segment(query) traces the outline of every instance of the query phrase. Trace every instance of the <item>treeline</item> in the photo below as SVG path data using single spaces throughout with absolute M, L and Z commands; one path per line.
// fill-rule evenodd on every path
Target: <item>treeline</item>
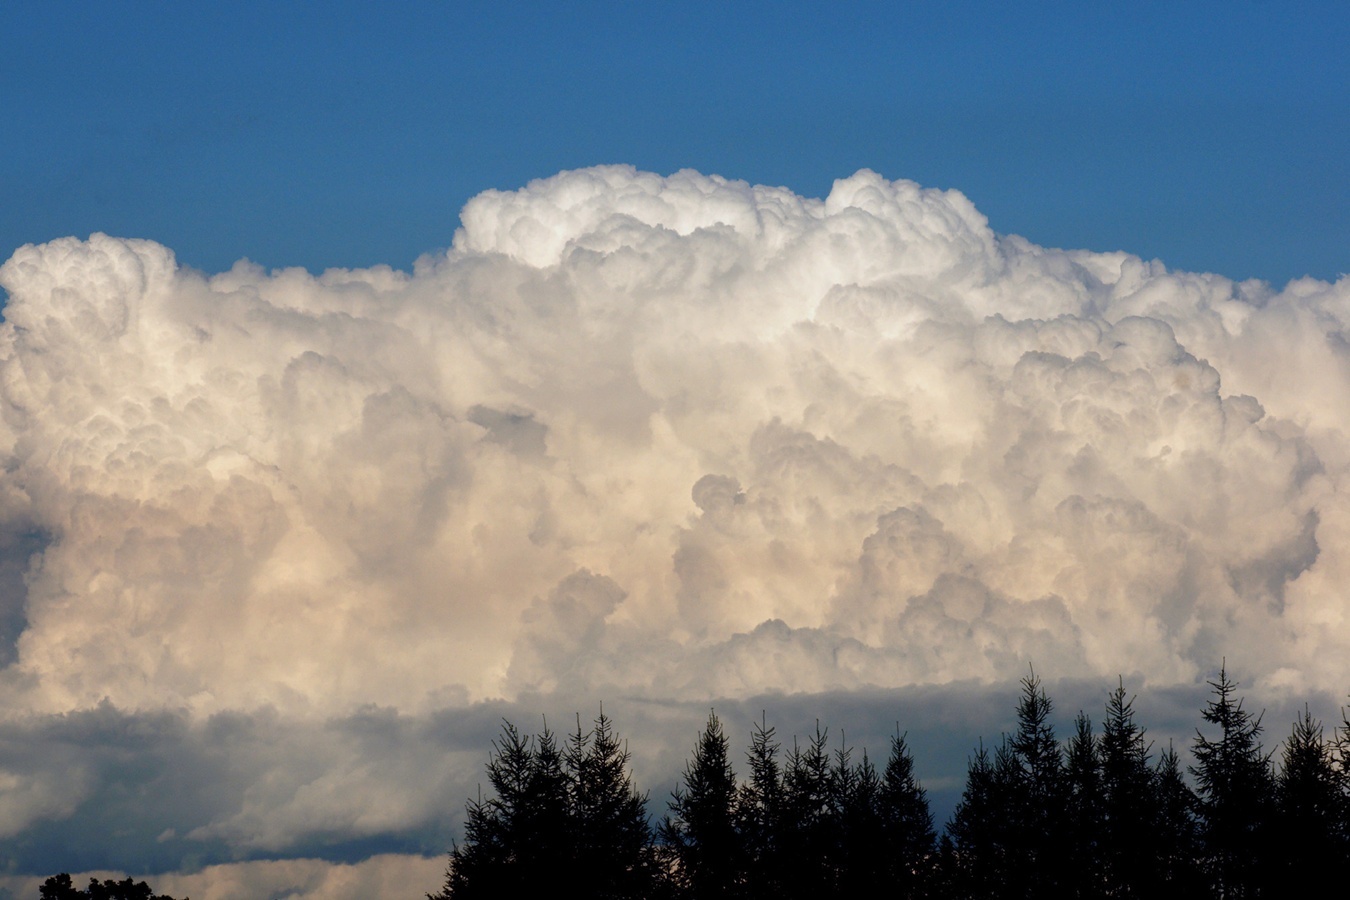
M 61 873 L 46 879 L 39 889 L 39 900 L 174 900 L 171 896 L 155 894 L 152 888 L 144 881 L 136 882 L 127 877 L 120 881 L 105 879 L 101 881 L 91 877 L 87 890 L 82 890 L 74 886 L 71 876 L 67 873 Z
M 569 883 L 593 898 L 820 898 L 878 895 L 901 898 L 1125 898 L 1167 896 L 1246 898 L 1286 896 L 1292 887 L 1337 883 L 1350 859 L 1350 720 L 1329 737 L 1306 710 L 1294 724 L 1278 759 L 1262 748 L 1262 719 L 1244 708 L 1233 681 L 1221 670 L 1191 748 L 1193 764 L 1184 767 L 1174 747 L 1155 752 L 1135 718 L 1132 699 L 1118 682 L 1097 725 L 1082 712 L 1064 741 L 1051 726 L 1052 703 L 1034 674 L 1023 679 L 1014 732 L 972 752 L 963 797 L 940 838 L 902 733 L 894 735 L 884 767 L 842 745 L 831 750 L 825 729 L 785 749 L 765 720 L 753 728 L 744 781 L 734 775 L 727 736 L 711 714 L 662 819 L 653 826 L 628 771 L 629 755 L 603 712 L 589 732 L 580 726 L 562 742 L 549 729 L 529 738 L 507 722 L 486 767 L 492 792 L 469 803 L 464 839 L 452 849 L 444 888 L 428 900 L 527 895 Z

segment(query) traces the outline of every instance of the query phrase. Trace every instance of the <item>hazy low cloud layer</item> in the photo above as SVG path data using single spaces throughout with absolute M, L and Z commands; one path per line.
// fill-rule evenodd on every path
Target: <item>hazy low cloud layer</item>
M 554 693 L 691 704 L 760 694 L 896 688 L 1016 679 L 1031 659 L 1051 679 L 1132 676 L 1139 688 L 1194 685 L 1223 655 L 1263 692 L 1345 692 L 1350 670 L 1350 279 L 1271 286 L 1177 272 L 1126 254 L 1052 250 L 993 233 L 966 197 L 858 172 L 821 201 L 686 171 L 667 178 L 610 166 L 574 172 L 470 201 L 449 253 L 423 259 L 413 271 L 263 271 L 245 262 L 218 276 L 178 268 L 167 247 L 100 235 L 20 248 L 0 271 L 9 300 L 0 334 L 0 702 L 27 734 L 106 709 L 165 714 L 194 733 L 215 716 L 345 722 L 371 705 L 425 722 L 445 711 Z M 70 814 L 82 800 L 0 772 L 0 825 L 7 835 Z M 313 830 L 313 815 L 255 823 L 233 814 L 194 824 L 192 834 L 248 853 L 274 829 Z M 405 810 L 396 791 L 368 804 L 372 834 L 398 833 Z M 60 790 L 96 792 L 97 774 Z M 366 833 L 334 811 L 334 829 Z

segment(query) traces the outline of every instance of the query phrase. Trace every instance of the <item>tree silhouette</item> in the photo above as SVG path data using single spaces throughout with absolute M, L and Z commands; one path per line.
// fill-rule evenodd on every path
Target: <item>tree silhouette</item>
M 851 764 L 851 753 L 841 736 L 841 745 L 835 754 L 832 794 L 833 835 L 829 846 L 834 872 L 833 897 L 875 896 L 890 888 L 887 869 L 888 853 L 884 841 L 882 798 L 884 788 L 882 779 L 864 749 L 861 761 L 855 766 Z
M 969 761 L 965 788 L 948 826 L 944 856 L 945 877 L 954 897 L 971 899 L 1001 896 L 1010 853 L 1009 838 L 1011 827 L 1006 779 L 999 776 L 994 760 L 982 741 Z
M 1263 752 L 1259 739 L 1262 729 L 1261 720 L 1242 709 L 1242 701 L 1234 696 L 1238 685 L 1227 677 L 1225 666 L 1215 681 L 1210 682 L 1214 695 L 1201 713 L 1205 721 L 1218 727 L 1219 735 L 1212 740 L 1197 730 L 1193 752 L 1197 764 L 1190 769 L 1197 783 L 1200 798 L 1207 868 L 1215 893 L 1225 900 L 1263 896 L 1269 876 L 1267 853 L 1270 837 L 1267 833 L 1273 812 L 1274 788 L 1269 756 Z
M 1164 849 L 1157 840 L 1160 811 L 1156 778 L 1149 764 L 1149 746 L 1145 741 L 1144 730 L 1135 723 L 1132 697 L 1127 697 L 1121 677 L 1117 687 L 1108 696 L 1100 746 L 1102 782 L 1102 856 L 1107 878 L 1117 896 L 1131 898 L 1157 895 L 1161 879 L 1159 858 Z
M 1146 896 L 1192 897 L 1208 895 L 1208 886 L 1201 869 L 1202 857 L 1200 835 L 1199 800 L 1184 779 L 1178 754 L 1170 744 L 1160 756 L 1154 772 L 1154 787 L 1157 816 L 1150 824 L 1155 829 L 1157 853 L 1154 877 L 1158 886 L 1157 892 Z
M 783 855 L 781 827 L 784 814 L 784 803 L 780 764 L 778 760 L 780 745 L 775 739 L 775 729 L 768 726 L 764 716 L 754 727 L 747 757 L 750 774 L 749 780 L 738 791 L 736 813 L 738 827 L 744 839 L 747 856 L 746 896 L 754 898 L 777 897 L 783 879 L 780 861 Z
M 744 861 L 744 852 L 736 818 L 737 783 L 729 758 L 729 742 L 715 713 L 711 712 L 699 739 L 693 759 L 686 764 L 681 786 L 674 791 L 669 806 L 669 813 L 661 823 L 659 834 L 664 847 L 674 855 L 674 879 L 680 895 L 698 900 L 736 897 Z
M 1089 717 L 1081 711 L 1075 719 L 1075 735 L 1070 741 L 1066 755 L 1065 776 L 1066 823 L 1065 846 L 1068 867 L 1064 876 L 1065 896 L 1083 898 L 1107 897 L 1111 880 L 1103 864 L 1104 824 L 1102 766 L 1098 743 Z
M 648 897 L 652 893 L 655 873 L 651 853 L 651 829 L 645 809 L 645 797 L 637 791 L 627 770 L 630 756 L 614 733 L 611 720 L 601 711 L 589 733 L 582 733 L 579 717 L 577 731 L 569 740 L 564 762 L 571 777 L 571 812 L 577 871 L 585 880 L 588 895 L 599 900 L 623 900 Z
M 1043 897 L 1060 895 L 1058 886 L 1067 849 L 1063 842 L 1062 826 L 1066 797 L 1066 786 L 1061 752 L 1050 720 L 1053 706 L 1033 670 L 1022 682 L 1022 694 L 1017 710 L 1017 729 L 1006 743 L 1007 751 L 995 772 L 1003 774 L 1010 797 L 1008 815 L 1011 826 L 1012 850 L 1006 875 L 1008 897 Z
M 626 768 L 630 757 L 614 734 L 611 722 L 602 712 L 590 733 L 578 729 L 563 752 L 548 727 L 534 739 L 525 738 L 510 722 L 504 722 L 502 737 L 495 742 L 487 770 L 493 793 L 469 802 L 464 841 L 453 846 L 443 889 L 428 900 L 473 900 L 480 897 L 523 896 L 551 890 L 558 884 L 584 879 L 590 896 L 610 900 L 648 897 L 654 892 L 650 829 L 645 810 L 645 798 L 636 792 Z
M 1344 785 L 1335 765 L 1331 747 L 1324 741 L 1322 724 L 1314 719 L 1306 706 L 1285 743 L 1280 774 L 1277 781 L 1278 825 L 1274 835 L 1280 879 L 1286 883 L 1293 879 L 1321 882 L 1314 874 L 1320 871 L 1330 878 L 1334 878 L 1343 862 L 1350 858 L 1350 835 L 1346 834 Z
M 786 760 L 783 773 L 783 814 L 778 823 L 782 854 L 780 861 L 782 874 L 781 897 L 818 897 L 829 892 L 833 880 L 827 853 L 821 853 L 833 836 L 831 806 L 833 788 L 830 755 L 826 747 L 829 733 L 817 724 L 815 734 L 804 748 L 795 744 Z
M 48 878 L 39 889 L 39 900 L 174 900 L 171 896 L 155 894 L 145 881 L 135 882 L 129 877 L 117 882 L 107 878 L 101 882 L 91 877 L 87 890 L 80 890 L 74 887 L 70 875 L 65 872 Z
M 904 736 L 897 728 L 897 733 L 891 739 L 889 756 L 883 776 L 879 805 L 883 845 L 887 863 L 886 872 L 895 896 L 902 898 L 918 897 L 935 864 L 935 835 L 932 816 L 926 793 L 914 773 L 914 763 Z

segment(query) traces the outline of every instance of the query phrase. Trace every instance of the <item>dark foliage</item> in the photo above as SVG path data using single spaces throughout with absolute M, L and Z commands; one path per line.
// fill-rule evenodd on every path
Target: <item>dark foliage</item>
M 589 733 L 578 727 L 562 753 L 547 726 L 537 738 L 526 738 L 507 721 L 487 768 L 493 795 L 469 802 L 464 842 L 452 848 L 444 889 L 429 900 L 462 900 L 481 897 L 518 896 L 549 890 L 558 883 L 587 883 L 588 896 L 610 900 L 650 897 L 656 880 L 651 831 L 645 810 L 645 798 L 634 789 L 628 770 L 629 755 L 614 733 L 611 721 L 602 712 Z
M 1103 863 L 1105 848 L 1105 818 L 1102 764 L 1098 742 L 1089 717 L 1080 711 L 1075 721 L 1075 735 L 1070 741 L 1066 756 L 1065 781 L 1065 847 L 1064 897 L 1097 898 L 1108 896 L 1109 881 Z
M 107 879 L 101 882 L 91 878 L 87 889 L 81 890 L 74 887 L 70 875 L 65 872 L 48 878 L 40 888 L 39 900 L 175 900 L 168 895 L 155 894 L 146 881 L 134 882 L 129 876 L 120 882 Z
M 1233 900 L 1282 895 L 1292 887 L 1331 882 L 1350 859 L 1350 719 L 1330 741 L 1306 708 L 1284 744 L 1278 773 L 1260 743 L 1261 719 L 1246 712 L 1223 668 L 1201 714 L 1210 731 L 1196 730 L 1190 784 L 1171 744 L 1154 759 L 1122 681 L 1108 694 L 1100 730 L 1080 711 L 1071 737 L 1061 745 L 1051 723 L 1052 703 L 1033 672 L 1023 679 L 1014 730 L 990 750 L 981 741 L 970 760 L 963 795 L 940 841 L 904 738 L 898 727 L 883 771 L 841 738 L 831 753 L 823 725 L 783 757 L 774 731 L 764 718 L 752 729 L 746 781 L 737 783 L 722 723 L 711 713 L 655 836 L 628 773 L 628 755 L 603 712 L 588 733 L 579 725 L 562 750 L 550 731 L 527 738 L 506 722 L 487 767 L 492 793 L 469 803 L 464 841 L 453 849 L 445 888 L 430 900 L 543 894 L 557 884 L 578 884 L 591 897 L 740 900 L 887 896 L 901 900 L 1185 897 Z M 105 895 L 45 893 L 44 899 Z
M 894 895 L 903 898 L 917 898 L 924 895 L 935 864 L 936 835 L 926 794 L 914 773 L 914 764 L 903 734 L 898 734 L 891 739 L 890 755 L 883 775 L 879 804 L 881 838 L 882 872 Z
M 1157 896 L 1163 880 L 1160 858 L 1165 849 L 1158 840 L 1157 823 L 1160 814 L 1157 776 L 1150 766 L 1149 745 L 1145 742 L 1144 731 L 1134 721 L 1133 698 L 1128 698 L 1120 678 L 1117 688 L 1109 694 L 1099 747 L 1101 768 L 1101 859 L 1105 883 L 1112 887 L 1112 896 L 1129 898 Z
M 1270 847 L 1275 795 L 1270 757 L 1260 744 L 1261 720 L 1242 708 L 1242 700 L 1235 697 L 1237 685 L 1221 667 L 1218 680 L 1210 683 L 1214 695 L 1202 712 L 1204 720 L 1219 729 L 1217 737 L 1211 739 L 1197 730 L 1193 751 L 1197 764 L 1190 769 L 1197 782 L 1205 850 L 1205 867 L 1216 894 L 1226 900 L 1265 896 L 1271 887 Z
M 736 815 L 746 854 L 745 896 L 752 898 L 779 897 L 782 878 L 781 860 L 784 855 L 781 824 L 784 820 L 784 795 L 781 769 L 778 759 L 780 745 L 775 738 L 775 731 L 762 716 L 761 722 L 754 728 L 747 757 L 750 773 L 749 779 L 738 791 Z
M 686 765 L 681 786 L 674 791 L 669 806 L 669 813 L 659 827 L 660 840 L 673 859 L 668 875 L 683 896 L 696 899 L 737 897 L 742 878 L 745 851 L 736 818 L 737 783 L 729 758 L 729 742 L 715 713 L 710 713 L 708 721 L 700 736 L 693 760 Z
M 1342 771 L 1337 768 L 1332 749 L 1324 739 L 1322 724 L 1314 719 L 1305 707 L 1285 743 L 1280 774 L 1276 784 L 1278 819 L 1273 837 L 1276 866 L 1275 881 L 1286 884 L 1305 879 L 1315 883 L 1330 883 L 1350 856 L 1350 837 L 1347 833 L 1346 790 Z

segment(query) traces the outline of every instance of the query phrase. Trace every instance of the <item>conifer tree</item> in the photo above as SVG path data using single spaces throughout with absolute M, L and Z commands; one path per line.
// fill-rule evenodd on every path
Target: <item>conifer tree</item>
M 1185 780 L 1178 754 L 1170 743 L 1167 750 L 1163 751 L 1154 770 L 1154 792 L 1157 814 L 1152 826 L 1156 829 L 1157 855 L 1151 883 L 1158 886 L 1157 891 L 1143 896 L 1194 897 L 1208 896 L 1209 888 L 1202 869 L 1202 848 L 1200 836 L 1199 800 Z
M 1066 795 L 1063 761 L 1050 719 L 1053 706 L 1033 670 L 1022 682 L 1022 696 L 1017 709 L 1017 729 L 1006 742 L 1006 752 L 995 772 L 1002 772 L 1010 796 L 1006 815 L 1010 824 L 1008 864 L 1005 879 L 1008 884 L 1006 896 L 1035 898 L 1060 895 L 1059 880 L 1064 871 L 1065 849 L 1061 824 Z
M 1102 768 L 1097 739 L 1094 734 L 1090 718 L 1081 710 L 1075 721 L 1075 735 L 1070 741 L 1066 755 L 1065 778 L 1066 819 L 1065 849 L 1068 867 L 1064 879 L 1066 897 L 1097 898 L 1111 895 L 1110 886 L 1102 857 L 1104 830 Z
M 1268 852 L 1274 808 L 1274 785 L 1269 756 L 1260 747 L 1261 720 L 1242 709 L 1242 701 L 1234 695 L 1238 685 L 1227 677 L 1225 666 L 1211 685 L 1214 695 L 1202 712 L 1204 720 L 1220 730 L 1213 740 L 1197 730 L 1193 752 L 1197 763 L 1191 769 L 1197 783 L 1200 798 L 1207 872 L 1216 895 L 1226 900 L 1265 896 L 1270 871 Z
M 493 752 L 487 765 L 488 777 L 495 793 L 485 798 L 481 795 L 468 803 L 463 843 L 456 843 L 451 852 L 445 887 L 438 897 L 462 900 L 491 896 L 502 885 L 517 889 L 522 886 L 517 882 L 527 874 L 516 855 L 519 850 L 517 814 L 525 809 L 532 755 L 528 740 L 522 737 L 514 725 L 504 721 L 502 737 L 493 742 Z
M 737 784 L 729 758 L 729 742 L 715 713 L 711 711 L 706 726 L 700 735 L 693 760 L 686 764 L 681 786 L 676 788 L 669 805 L 670 812 L 661 824 L 659 833 L 663 844 L 674 857 L 674 879 L 680 896 L 700 900 L 737 896 L 744 855 L 735 815 Z
M 469 801 L 463 843 L 457 843 L 451 851 L 446 883 L 439 895 L 427 895 L 434 900 L 470 900 L 480 897 L 496 897 L 503 891 L 522 894 L 543 889 L 573 855 L 565 845 L 570 836 L 566 784 L 551 734 L 546 730 L 536 745 L 509 722 L 504 722 L 502 737 L 495 741 L 487 769 L 492 794 Z
M 585 880 L 587 895 L 602 900 L 636 900 L 649 897 L 654 891 L 654 865 L 650 855 L 651 829 L 645 809 L 645 797 L 636 790 L 628 770 L 630 755 L 614 734 L 612 723 L 602 709 L 589 734 L 582 731 L 579 719 L 577 730 L 569 740 L 564 762 L 571 779 L 571 826 L 576 865 Z
M 835 808 L 833 812 L 835 823 L 835 837 L 833 841 L 835 876 L 835 895 L 842 897 L 875 896 L 891 888 L 887 878 L 888 853 L 884 843 L 881 801 L 883 781 L 864 748 L 861 762 L 850 768 L 850 755 L 841 740 L 841 749 L 837 751 L 834 782 Z
M 890 752 L 883 776 L 879 801 L 882 839 L 886 861 L 886 872 L 894 894 L 903 900 L 922 896 L 926 883 L 932 880 L 935 863 L 935 836 L 932 816 L 925 791 L 914 775 L 914 764 L 903 734 L 899 734 L 897 726 L 897 733 L 891 740 Z
M 495 742 L 487 768 L 492 793 L 469 802 L 464 840 L 452 849 L 444 888 L 428 900 L 473 900 L 480 897 L 523 896 L 546 893 L 559 883 L 586 882 L 588 896 L 613 900 L 652 896 L 651 835 L 642 797 L 634 788 L 627 770 L 629 755 L 615 736 L 609 719 L 602 712 L 590 733 L 578 729 L 563 752 L 548 727 L 535 739 L 524 738 L 510 722 L 504 722 L 502 737 Z
M 1160 812 L 1156 779 L 1149 762 L 1149 746 L 1134 718 L 1133 697 L 1127 697 L 1121 677 L 1117 687 L 1108 696 L 1100 746 L 1102 781 L 1102 856 L 1107 878 L 1116 896 L 1131 898 L 1156 896 L 1159 890 L 1161 846 L 1157 838 Z
M 1007 837 L 1009 826 L 1005 779 L 998 774 L 995 760 L 981 741 L 969 762 L 965 788 L 947 829 L 949 848 L 943 855 L 946 871 L 944 877 L 954 897 L 970 900 L 1000 896 L 1009 852 Z
M 1275 854 L 1282 883 L 1328 883 L 1338 875 L 1341 866 L 1350 856 L 1350 836 L 1345 832 L 1343 784 L 1335 766 L 1332 749 L 1324 739 L 1322 724 L 1314 719 L 1306 707 L 1295 723 L 1284 747 L 1281 770 L 1277 781 L 1278 827 L 1275 831 Z
M 782 896 L 786 898 L 817 898 L 829 891 L 832 879 L 827 848 L 832 834 L 831 802 L 832 782 L 830 755 L 827 749 L 828 732 L 817 723 L 815 735 L 803 748 L 795 743 L 786 760 L 783 773 L 783 814 L 779 821 L 778 837 L 781 842 Z
M 775 738 L 775 729 L 767 726 L 766 718 L 762 715 L 761 722 L 754 726 L 747 758 L 750 774 L 749 780 L 738 791 L 736 810 L 738 828 L 743 837 L 746 854 L 746 869 L 745 896 L 752 898 L 778 897 L 782 878 L 782 857 L 781 826 L 784 806 L 781 767 L 778 760 L 780 745 Z

